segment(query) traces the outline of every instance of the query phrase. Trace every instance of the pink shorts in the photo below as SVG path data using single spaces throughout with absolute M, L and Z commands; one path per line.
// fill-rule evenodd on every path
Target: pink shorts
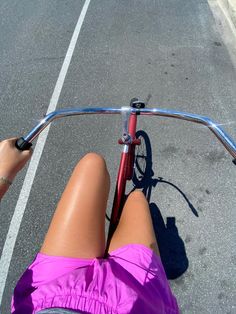
M 12 313 L 19 314 L 25 314 L 36 313 L 42 309 L 51 308 L 63 308 L 80 311 L 84 313 L 100 313 L 98 314 L 118 313 L 122 314 L 129 313 L 135 314 L 146 313 L 179 313 L 177 302 L 170 289 L 160 258 L 150 249 L 142 245 L 134 244 L 130 244 L 111 252 L 108 258 L 104 259 L 100 258 L 90 259 L 70 258 L 54 256 L 50 256 L 39 253 L 33 262 L 27 269 L 22 276 L 16 286 L 12 300 Z

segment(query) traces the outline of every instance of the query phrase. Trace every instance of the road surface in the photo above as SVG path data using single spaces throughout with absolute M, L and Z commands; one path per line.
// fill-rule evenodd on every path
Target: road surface
M 224 23 L 223 16 L 216 20 L 207 1 L 181 0 L 137 1 L 91 0 L 88 6 L 65 78 L 58 92 L 59 100 L 54 102 L 57 109 L 84 106 L 106 106 L 117 107 L 128 105 L 131 98 L 136 96 L 149 101 L 149 106 L 181 110 L 209 116 L 223 125 L 225 129 L 235 140 L 236 102 L 236 73 L 232 56 L 233 45 L 227 42 L 225 32 L 232 37 L 230 28 L 220 32 Z M 236 260 L 235 237 L 236 202 L 235 193 L 235 169 L 230 156 L 206 128 L 186 122 L 165 119 L 140 117 L 139 128 L 148 133 L 152 145 L 153 179 L 156 183 L 152 188 L 150 203 L 165 223 L 172 221 L 172 226 L 166 225 L 166 234 L 166 241 L 179 240 L 180 256 L 174 257 L 183 262 L 182 267 L 187 268 L 183 275 L 170 282 L 179 304 L 182 313 L 236 313 L 235 268 Z M 0 236 L 1 270 L 8 274 L 6 282 L 2 279 L 2 291 L 1 314 L 9 313 L 10 298 L 17 280 L 39 250 L 54 210 L 71 172 L 78 159 L 91 150 L 103 154 L 106 159 L 112 183 L 108 212 L 111 206 L 120 150 L 117 141 L 121 134 L 120 117 L 94 116 L 79 118 L 69 118 L 54 123 L 51 127 L 38 165 L 35 178 L 31 172 L 32 188 L 28 197 L 22 187 L 26 173 L 26 169 L 19 174 L 9 192 L 0 203 Z M 72 0 L 32 1 L 2 0 L 0 6 L 0 110 L 0 138 L 25 135 L 47 111 L 74 31 L 85 2 Z M 12 230 L 20 226 L 12 256 L 9 243 L 14 244 L 14 237 L 7 241 L 7 235 L 16 207 L 24 214 L 22 220 L 18 217 Z M 22 198 L 27 203 L 24 211 Z

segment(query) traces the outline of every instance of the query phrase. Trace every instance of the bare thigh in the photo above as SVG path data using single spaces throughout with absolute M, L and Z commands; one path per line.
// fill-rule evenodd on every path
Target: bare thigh
M 118 226 L 112 237 L 109 248 L 109 252 L 128 244 L 141 244 L 146 246 L 154 251 L 159 255 L 159 252 L 155 234 L 153 227 L 149 206 L 147 201 L 144 195 L 141 191 L 133 191 L 128 197 L 124 206 Z
M 110 185 L 110 180 L 104 159 L 100 156 L 94 153 L 89 153 L 79 161 L 72 174 L 59 202 L 53 217 L 40 252 L 50 255 L 70 257 L 91 258 L 104 256 L 105 246 L 105 214 Z

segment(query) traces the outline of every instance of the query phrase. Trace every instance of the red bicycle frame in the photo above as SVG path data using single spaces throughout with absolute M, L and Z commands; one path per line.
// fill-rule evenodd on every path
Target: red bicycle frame
M 108 237 L 108 244 L 118 224 L 125 200 L 125 192 L 126 184 L 127 180 L 131 180 L 133 175 L 134 166 L 135 158 L 135 146 L 140 144 L 140 140 L 136 138 L 137 114 L 132 112 L 129 118 L 128 133 L 130 140 L 128 143 L 121 139 L 118 142 L 119 144 L 124 145 L 123 151 L 121 155 L 119 168 L 117 177 L 115 194 L 113 203 L 111 219 L 109 228 Z

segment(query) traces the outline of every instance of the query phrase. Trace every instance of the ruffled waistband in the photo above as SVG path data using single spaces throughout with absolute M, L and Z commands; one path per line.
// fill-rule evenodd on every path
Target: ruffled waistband
M 35 308 L 33 313 L 37 313 L 40 310 L 48 308 L 55 308 L 57 307 L 75 310 L 79 308 L 81 312 L 90 313 L 112 314 L 118 314 L 117 310 L 111 307 L 107 304 L 101 301 L 94 298 L 76 295 L 72 295 L 66 296 L 62 295 L 64 296 L 56 296 L 50 299 L 46 299 L 38 300 L 38 304 Z

